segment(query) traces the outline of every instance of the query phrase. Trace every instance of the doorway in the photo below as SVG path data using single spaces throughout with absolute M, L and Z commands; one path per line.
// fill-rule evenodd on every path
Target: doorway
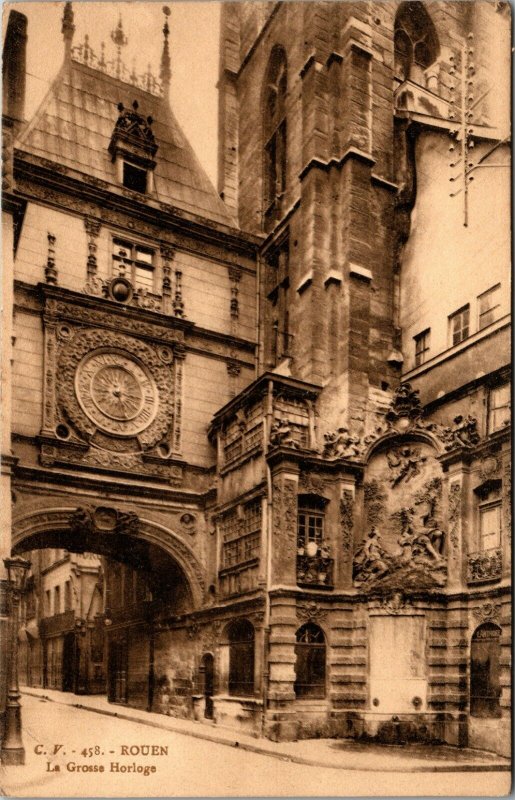
M 75 635 L 72 631 L 64 635 L 62 662 L 62 690 L 65 692 L 73 692 L 75 687 Z
M 127 682 L 128 652 L 127 641 L 125 637 L 120 639 L 112 640 L 109 643 L 108 672 L 108 701 L 116 703 L 127 704 Z
M 214 687 L 214 659 L 212 654 L 206 653 L 202 659 L 202 665 L 204 676 L 204 698 L 205 702 L 204 711 L 204 717 L 207 719 L 213 719 L 214 707 L 213 701 Z

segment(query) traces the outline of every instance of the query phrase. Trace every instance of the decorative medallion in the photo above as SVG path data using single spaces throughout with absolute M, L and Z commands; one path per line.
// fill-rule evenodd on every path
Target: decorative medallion
M 75 387 L 78 401 L 83 411 L 98 429 L 119 436 L 134 436 L 146 429 L 153 421 L 157 412 L 157 390 L 154 380 L 144 365 L 135 358 L 120 350 L 99 349 L 85 356 L 77 368 L 75 379 Z
M 478 622 L 483 622 L 487 620 L 492 620 L 498 622 L 500 621 L 502 607 L 500 603 L 490 602 L 486 602 L 472 610 L 472 614 Z
M 174 414 L 177 410 L 174 400 L 180 397 L 179 387 L 173 385 L 177 370 L 175 362 L 165 364 L 154 346 L 133 337 L 98 329 L 73 330 L 73 335 L 61 343 L 55 374 L 58 415 L 85 441 L 94 446 L 97 456 L 107 459 L 106 466 L 113 465 L 116 458 L 136 457 L 139 452 L 155 447 L 168 436 L 174 425 Z M 132 463 L 126 465 L 130 470 L 137 465 Z M 52 400 L 52 391 L 47 394 Z

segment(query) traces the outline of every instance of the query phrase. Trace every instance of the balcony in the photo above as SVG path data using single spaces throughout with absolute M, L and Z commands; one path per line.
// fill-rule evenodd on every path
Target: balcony
M 499 548 L 494 550 L 471 553 L 468 556 L 468 565 L 467 583 L 480 583 L 498 580 L 502 577 L 502 550 Z
M 39 624 L 40 628 L 40 634 L 43 636 L 47 636 L 69 631 L 74 629 L 75 619 L 75 610 L 67 610 L 67 611 L 48 617 L 41 619 Z
M 334 559 L 330 558 L 323 547 L 319 547 L 316 555 L 309 555 L 302 547 L 298 549 L 296 570 L 297 574 L 297 584 L 300 586 L 305 586 L 330 589 L 333 588 L 333 575 Z

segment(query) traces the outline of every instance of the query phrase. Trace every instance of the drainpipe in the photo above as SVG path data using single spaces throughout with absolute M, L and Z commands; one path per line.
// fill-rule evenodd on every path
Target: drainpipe
M 270 432 L 273 422 L 273 381 L 269 379 L 267 389 L 265 418 L 263 432 L 263 451 L 265 460 L 267 497 L 267 526 L 266 569 L 265 598 L 264 638 L 263 647 L 263 668 L 262 672 L 263 678 L 263 726 L 267 705 L 269 675 L 268 668 L 268 650 L 270 630 L 270 597 L 272 562 L 272 481 L 271 471 L 266 458 L 269 441 Z

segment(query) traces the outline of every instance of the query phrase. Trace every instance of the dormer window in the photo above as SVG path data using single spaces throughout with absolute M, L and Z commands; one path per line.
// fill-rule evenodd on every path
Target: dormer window
M 153 120 L 150 116 L 144 117 L 138 112 L 139 102 L 134 101 L 131 109 L 125 109 L 122 103 L 118 104 L 119 116 L 114 128 L 109 146 L 111 156 L 117 167 L 117 179 L 126 189 L 143 194 L 153 192 L 153 171 L 156 165 L 155 157 L 158 147 L 151 127 Z
M 123 186 L 133 191 L 143 193 L 147 193 L 147 171 L 124 160 L 123 165 Z

